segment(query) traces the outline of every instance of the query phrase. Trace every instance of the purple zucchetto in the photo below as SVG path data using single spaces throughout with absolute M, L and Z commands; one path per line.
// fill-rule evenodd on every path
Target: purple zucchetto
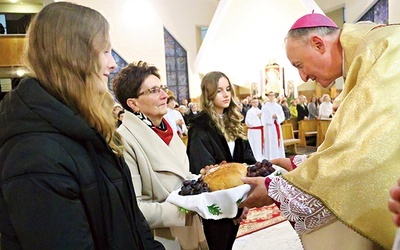
M 314 13 L 314 11 L 310 14 L 304 15 L 295 22 L 289 30 L 293 30 L 303 28 L 324 27 L 331 27 L 338 28 L 338 26 L 328 17 L 324 15 L 316 13 Z

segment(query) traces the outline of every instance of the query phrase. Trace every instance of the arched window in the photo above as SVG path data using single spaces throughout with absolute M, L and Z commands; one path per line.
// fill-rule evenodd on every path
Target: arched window
M 114 96 L 113 88 L 113 84 L 112 82 L 115 76 L 118 75 L 119 71 L 123 68 L 129 64 L 117 53 L 113 50 L 111 52 L 113 57 L 115 61 L 117 66 L 115 70 L 109 74 L 108 83 L 108 87 L 109 89 L 113 95 Z
M 369 21 L 374 22 L 380 24 L 388 24 L 388 0 L 379 0 L 376 4 L 361 17 L 359 21 Z
M 166 66 L 167 84 L 169 89 L 173 92 L 178 103 L 181 103 L 183 99 L 189 100 L 189 88 L 188 77 L 187 56 L 187 52 L 164 27 L 164 36 L 165 52 Z

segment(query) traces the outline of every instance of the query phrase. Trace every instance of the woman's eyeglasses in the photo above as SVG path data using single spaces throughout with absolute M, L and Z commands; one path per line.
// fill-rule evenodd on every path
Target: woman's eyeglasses
M 162 90 L 167 93 L 168 91 L 168 87 L 166 85 L 162 85 L 160 86 L 156 86 L 152 88 L 146 90 L 139 93 L 137 96 L 138 97 L 145 94 L 156 94 L 160 93 L 161 89 Z

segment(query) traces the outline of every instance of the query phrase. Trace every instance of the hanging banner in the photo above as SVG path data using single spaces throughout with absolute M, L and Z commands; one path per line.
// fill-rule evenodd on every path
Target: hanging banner
M 256 82 L 253 82 L 251 85 L 250 91 L 250 95 L 251 97 L 255 97 L 259 96 L 259 92 L 258 85 Z
M 278 65 L 279 64 L 274 63 L 266 66 L 264 71 L 265 77 L 265 82 L 264 93 L 267 93 L 271 91 L 281 94 L 281 92 L 283 89 L 283 68 Z
M 285 89 L 285 96 L 288 98 L 292 99 L 297 98 L 298 95 L 296 86 L 293 80 L 290 80 L 285 83 L 286 84 Z

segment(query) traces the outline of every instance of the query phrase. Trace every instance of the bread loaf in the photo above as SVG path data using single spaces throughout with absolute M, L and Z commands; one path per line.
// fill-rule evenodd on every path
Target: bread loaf
M 235 163 L 226 163 L 211 169 L 207 171 L 207 172 L 203 177 L 204 182 L 206 182 L 211 191 L 222 190 L 232 188 L 244 184 L 241 179 L 241 178 L 246 176 L 247 172 L 247 167 L 245 164 Z

